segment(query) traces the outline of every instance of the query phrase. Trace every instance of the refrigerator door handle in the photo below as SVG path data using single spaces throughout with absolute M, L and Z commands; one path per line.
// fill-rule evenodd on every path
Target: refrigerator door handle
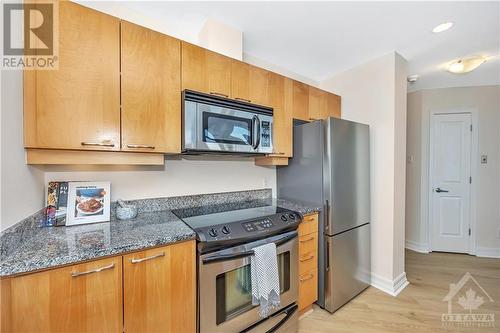
M 325 205 L 325 230 L 328 234 L 329 233 L 330 225 L 330 209 L 329 200 L 326 200 Z
M 325 263 L 326 261 L 325 271 L 328 272 L 330 267 L 330 244 L 329 237 L 326 237 L 326 248 Z

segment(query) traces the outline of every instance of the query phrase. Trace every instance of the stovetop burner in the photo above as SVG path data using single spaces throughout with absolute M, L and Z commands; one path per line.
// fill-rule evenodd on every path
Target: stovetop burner
M 173 213 L 181 219 L 196 232 L 199 243 L 198 247 L 200 251 L 205 252 L 255 240 L 273 235 L 296 228 L 302 219 L 302 214 L 277 206 L 275 200 L 252 200 L 248 201 L 235 202 L 174 210 Z

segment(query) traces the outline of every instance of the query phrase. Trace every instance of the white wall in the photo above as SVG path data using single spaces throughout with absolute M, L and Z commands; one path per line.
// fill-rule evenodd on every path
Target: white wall
M 404 273 L 404 200 L 400 200 L 400 196 L 404 197 L 405 186 L 404 169 L 405 165 L 406 109 L 406 61 L 394 52 L 342 73 L 320 84 L 321 88 L 334 92 L 342 96 L 342 118 L 368 124 L 370 125 L 371 173 L 371 185 L 372 259 L 373 285 L 389 293 L 395 293 L 399 291 L 395 284 Z
M 200 46 L 238 60 L 242 60 L 243 56 L 243 33 L 240 31 L 215 20 L 208 18 L 204 24 L 199 34 L 199 42 Z
M 44 176 L 41 170 L 26 165 L 23 144 L 23 90 L 22 71 L 16 70 L 1 71 L 1 168 L 0 227 L 1 231 L 37 211 L 42 207 L 44 187 Z
M 472 109 L 477 111 L 478 117 L 478 148 L 479 155 L 488 155 L 488 164 L 480 164 L 480 156 L 473 156 L 472 164 L 477 168 L 477 179 L 473 179 L 473 184 L 476 188 L 476 228 L 473 232 L 476 242 L 476 254 L 481 255 L 488 255 L 495 254 L 500 257 L 500 241 L 498 234 L 500 227 L 500 86 L 482 86 L 476 87 L 446 88 L 442 89 L 424 90 L 408 94 L 408 134 L 408 155 L 413 156 L 414 160 L 408 167 L 407 184 L 409 184 L 407 194 L 408 213 L 407 218 L 407 245 L 420 245 L 424 250 L 428 250 L 428 195 L 430 190 L 428 185 L 429 169 L 429 135 L 430 113 L 436 110 L 443 111 L 452 111 Z

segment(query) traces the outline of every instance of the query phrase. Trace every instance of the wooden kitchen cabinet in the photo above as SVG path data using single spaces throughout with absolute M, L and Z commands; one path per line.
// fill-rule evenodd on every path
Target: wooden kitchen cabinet
M 21 332 L 25 333 L 34 332 L 122 332 L 122 257 L 114 257 L 81 264 L 1 280 L 1 332 Z
M 255 104 L 266 106 L 273 106 L 274 97 L 271 94 L 275 91 L 270 91 L 270 75 L 275 73 L 271 73 L 266 70 L 233 59 L 231 69 L 231 98 Z
M 293 118 L 305 121 L 309 121 L 309 87 L 307 84 L 297 81 L 293 80 L 292 89 L 292 98 Z
M 298 302 L 299 310 L 302 313 L 306 312 L 311 308 L 313 303 L 317 300 L 318 294 L 318 213 L 313 213 L 315 214 L 306 215 L 298 228 L 299 240 L 299 298 Z
M 196 264 L 195 241 L 190 241 L 152 249 L 123 256 L 124 284 L 124 323 L 127 333 L 142 332 L 180 332 L 187 333 L 196 331 Z
M 58 70 L 24 70 L 24 133 L 25 147 L 31 148 L 71 149 L 86 150 L 120 150 L 120 41 L 119 37 L 120 23 L 119 19 L 87 8 L 69 1 L 59 1 L 59 53 Z
M 231 95 L 231 67 L 232 59 L 222 55 L 186 42 L 182 42 L 181 45 L 182 90 L 187 89 L 229 98 Z
M 309 120 L 318 120 L 325 119 L 329 117 L 333 117 L 340 118 L 340 96 L 324 91 L 314 87 L 309 87 Z
M 181 117 L 180 64 L 180 41 L 174 38 L 122 20 L 121 25 L 121 83 L 122 105 L 121 122 L 122 150 L 165 153 L 180 153 L 181 147 Z

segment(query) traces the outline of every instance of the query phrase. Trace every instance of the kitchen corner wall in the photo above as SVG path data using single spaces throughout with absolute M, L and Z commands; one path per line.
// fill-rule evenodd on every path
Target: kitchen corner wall
M 398 294 L 407 284 L 404 267 L 405 203 L 406 110 L 406 60 L 396 53 L 391 53 L 339 74 L 323 82 L 319 87 L 342 95 L 342 118 L 370 125 L 371 183 L 371 219 L 372 285 L 392 295 Z
M 407 153 L 408 157 L 407 174 L 407 186 L 406 243 L 409 248 L 419 251 L 425 252 L 429 250 L 428 234 L 429 188 L 429 164 L 430 148 L 429 144 L 430 118 L 431 112 L 437 110 L 441 112 L 474 109 L 477 113 L 478 155 L 488 155 L 488 164 L 480 164 L 480 156 L 472 156 L 472 162 L 477 171 L 476 177 L 473 181 L 477 195 L 475 199 L 476 205 L 475 220 L 476 229 L 472 232 L 476 242 L 476 255 L 481 256 L 493 256 L 500 257 L 500 86 L 475 86 L 424 90 L 408 93 L 408 140 Z

